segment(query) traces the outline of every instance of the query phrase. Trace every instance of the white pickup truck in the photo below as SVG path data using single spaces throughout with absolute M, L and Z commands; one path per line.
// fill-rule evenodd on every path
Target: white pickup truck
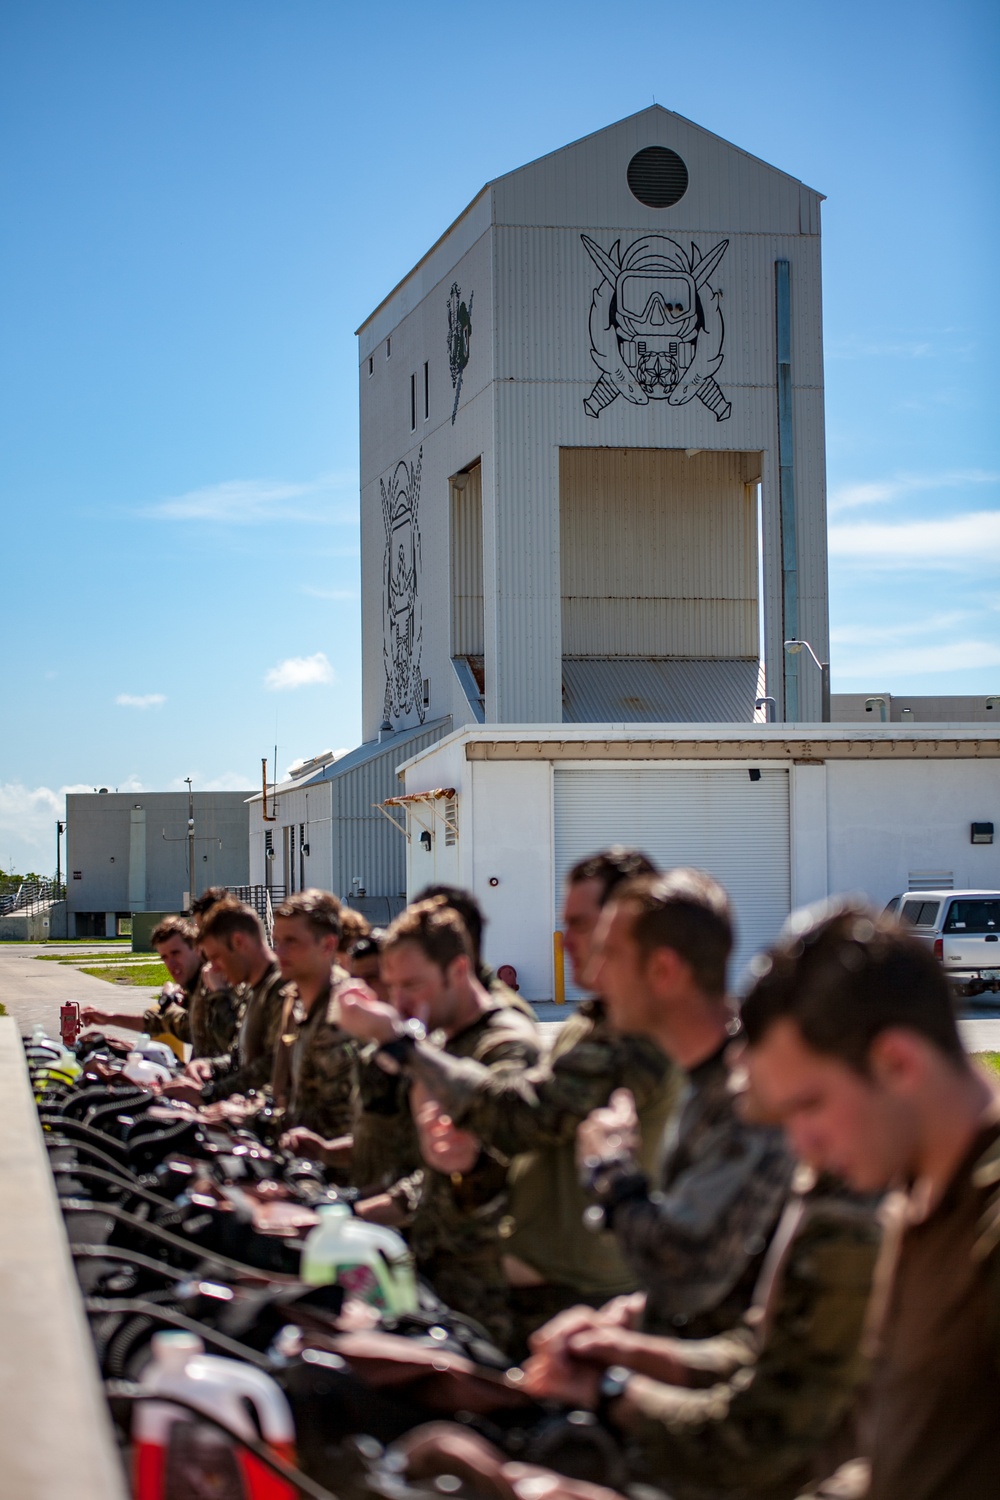
M 976 890 L 932 890 L 906 893 L 896 897 L 886 906 L 886 912 L 895 914 L 912 928 L 915 935 L 930 946 L 961 994 L 972 995 L 1000 989 L 1000 892 Z

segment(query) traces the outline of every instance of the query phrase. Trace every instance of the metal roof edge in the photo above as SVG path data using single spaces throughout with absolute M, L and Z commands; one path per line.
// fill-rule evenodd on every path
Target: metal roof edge
M 359 337 L 362 333 L 403 286 L 412 278 L 446 240 L 463 219 L 467 217 L 480 200 L 492 188 L 492 181 L 484 185 L 411 268 L 404 274 L 355 330 L 355 336 Z

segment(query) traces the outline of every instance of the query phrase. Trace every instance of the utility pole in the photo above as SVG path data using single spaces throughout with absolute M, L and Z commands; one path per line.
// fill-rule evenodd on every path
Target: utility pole
M 189 911 L 192 907 L 195 897 L 195 826 L 193 800 L 192 777 L 183 778 L 188 786 L 188 859 L 189 881 Z
M 57 900 L 58 898 L 58 891 L 61 884 L 61 836 L 65 830 L 66 826 L 65 821 L 57 820 L 57 854 L 56 877 Z

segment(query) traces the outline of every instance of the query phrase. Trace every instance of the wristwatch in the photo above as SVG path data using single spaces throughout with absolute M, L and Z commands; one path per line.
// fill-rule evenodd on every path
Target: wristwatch
M 615 1425 L 610 1413 L 610 1406 L 623 1395 L 633 1374 L 627 1367 L 614 1365 L 607 1368 L 602 1374 L 598 1388 L 598 1401 L 595 1414 L 604 1425 L 613 1427 Z
M 390 1058 L 400 1066 L 404 1065 L 409 1058 L 416 1044 L 426 1039 L 426 1027 L 415 1017 L 402 1022 L 398 1034 L 391 1040 L 378 1046 L 378 1053 Z

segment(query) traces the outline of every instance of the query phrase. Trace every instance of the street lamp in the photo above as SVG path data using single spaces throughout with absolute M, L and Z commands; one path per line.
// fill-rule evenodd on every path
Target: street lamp
M 189 910 L 193 904 L 195 897 L 195 827 L 193 801 L 192 777 L 184 778 L 188 788 L 188 855 L 189 877 Z
M 788 654 L 798 654 L 803 648 L 807 650 L 810 656 L 821 673 L 821 718 L 823 722 L 829 722 L 831 711 L 830 682 L 830 666 L 828 662 L 822 662 L 809 642 L 801 639 L 784 640 L 784 648 Z

